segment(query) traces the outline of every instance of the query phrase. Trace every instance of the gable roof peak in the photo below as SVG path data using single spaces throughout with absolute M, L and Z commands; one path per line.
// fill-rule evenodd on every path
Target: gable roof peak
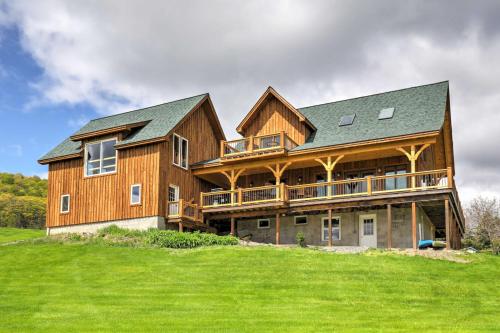
M 258 100 L 254 106 L 253 106 L 249 112 L 236 128 L 237 132 L 242 133 L 245 127 L 256 113 L 259 108 L 270 95 L 274 96 L 277 99 L 298 117 L 301 122 L 305 122 L 312 130 L 316 129 L 314 125 L 296 108 L 276 91 L 272 86 L 268 86 L 268 87 Z

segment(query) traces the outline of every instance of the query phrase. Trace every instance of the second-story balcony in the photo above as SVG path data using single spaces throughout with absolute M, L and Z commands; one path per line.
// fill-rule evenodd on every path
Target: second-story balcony
M 257 136 L 252 136 L 240 139 L 228 141 L 221 141 L 221 162 L 228 161 L 251 158 L 266 155 L 277 155 L 284 154 L 298 145 L 284 132 Z

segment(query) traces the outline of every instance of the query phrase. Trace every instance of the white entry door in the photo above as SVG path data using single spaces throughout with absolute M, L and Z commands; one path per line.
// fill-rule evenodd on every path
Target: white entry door
M 359 215 L 359 242 L 360 246 L 364 246 L 376 248 L 377 246 L 377 228 L 376 223 L 377 223 L 375 214 L 369 214 L 365 215 Z

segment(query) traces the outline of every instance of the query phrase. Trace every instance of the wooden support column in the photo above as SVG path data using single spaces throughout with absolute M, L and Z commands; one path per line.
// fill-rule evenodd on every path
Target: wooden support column
M 265 166 L 265 167 L 271 171 L 275 178 L 275 186 L 279 186 L 281 182 L 281 178 L 284 172 L 292 163 L 293 162 L 288 162 L 282 165 L 279 163 L 275 163 L 274 167 L 269 165 Z M 277 201 L 282 200 L 284 201 L 284 195 L 282 187 L 276 189 L 276 199 Z
M 344 156 L 345 155 L 340 155 L 334 160 L 336 161 L 332 161 L 332 156 L 328 156 L 326 162 L 321 159 L 315 159 L 315 162 L 316 161 L 323 165 L 327 173 L 327 182 L 330 183 L 332 182 L 333 178 L 332 174 L 334 169 L 336 165 Z M 332 187 L 330 184 L 327 188 L 327 193 L 328 197 L 332 197 Z
M 387 207 L 387 248 L 390 249 L 392 248 L 392 208 L 391 204 L 388 204 Z
M 417 151 L 415 145 L 411 145 L 410 149 L 410 153 L 402 147 L 395 149 L 405 154 L 410 162 L 411 169 L 411 173 L 413 173 L 417 172 L 416 167 L 416 160 L 417 162 L 419 156 L 423 153 L 424 150 L 430 146 L 430 144 L 425 144 L 421 146 L 421 148 Z M 415 188 L 416 186 L 416 180 L 415 176 L 411 176 L 411 188 Z
M 233 207 L 236 203 L 235 196 L 236 184 L 239 177 L 239 176 L 247 169 L 243 168 L 238 170 L 234 169 L 231 169 L 229 173 L 225 171 L 220 172 L 228 179 L 228 180 L 230 184 L 230 188 L 231 192 L 230 199 L 231 204 Z
M 445 219 L 445 223 L 446 243 L 446 249 L 450 249 L 450 215 L 449 200 L 447 199 L 444 200 Z
M 179 232 L 183 232 L 183 223 L 181 222 L 179 222 Z
M 328 246 L 331 247 L 333 246 L 333 242 L 332 227 L 332 209 L 329 209 L 328 212 Z M 321 226 L 322 228 L 324 227 L 322 226 Z
M 416 250 L 417 250 L 417 215 L 416 202 L 412 202 L 411 206 L 412 208 L 412 233 L 413 249 Z
M 233 216 L 231 219 L 230 232 L 230 234 L 233 236 L 235 236 L 235 219 Z
M 278 212 L 275 217 L 276 227 L 276 245 L 279 245 L 280 243 L 280 215 Z

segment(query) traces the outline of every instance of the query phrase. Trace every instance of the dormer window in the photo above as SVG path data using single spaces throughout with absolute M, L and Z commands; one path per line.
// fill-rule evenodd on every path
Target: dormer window
M 188 140 L 174 133 L 173 138 L 173 164 L 182 168 L 187 169 L 188 169 Z
M 116 170 L 117 153 L 115 147 L 114 147 L 117 141 L 116 138 L 105 140 L 85 144 L 85 176 L 93 176 L 103 174 L 114 173 Z

